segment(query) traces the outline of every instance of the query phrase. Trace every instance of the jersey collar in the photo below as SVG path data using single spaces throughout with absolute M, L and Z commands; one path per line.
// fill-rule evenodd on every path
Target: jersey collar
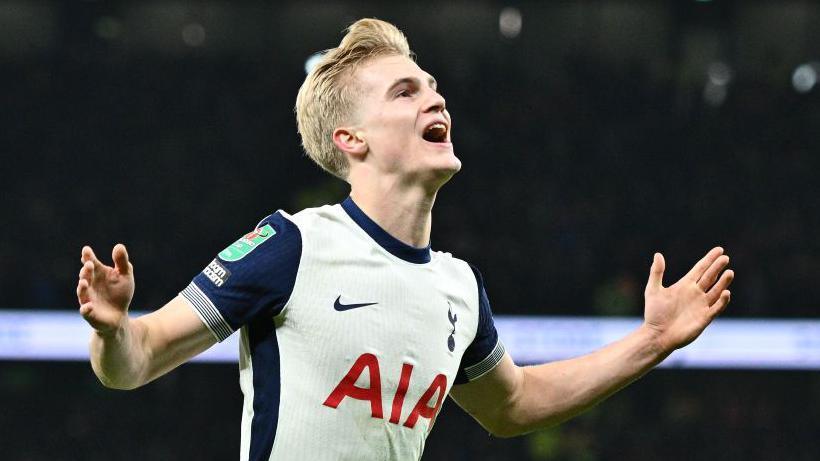
M 419 248 L 408 245 L 395 238 L 383 229 L 363 212 L 355 203 L 350 196 L 341 203 L 342 207 L 355 223 L 360 227 L 374 240 L 383 248 L 393 255 L 408 262 L 419 264 L 427 263 L 431 261 L 431 245 Z

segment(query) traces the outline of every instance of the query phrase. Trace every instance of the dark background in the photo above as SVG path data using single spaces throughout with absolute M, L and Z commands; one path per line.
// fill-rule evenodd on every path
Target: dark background
M 726 317 L 818 317 L 820 261 L 819 90 L 807 84 L 820 69 L 820 4 L 800 1 L 550 2 L 415 2 L 403 5 L 339 2 L 73 2 L 0 0 L 0 163 L 3 172 L 0 237 L 0 309 L 74 309 L 80 247 L 90 243 L 106 260 L 114 243 L 127 243 L 137 273 L 136 310 L 154 309 L 173 297 L 217 252 L 270 212 L 337 202 L 347 195 L 346 185 L 322 172 L 301 153 L 292 108 L 310 54 L 337 45 L 343 28 L 359 17 L 373 16 L 393 22 L 405 31 L 422 67 L 437 77 L 453 119 L 454 146 L 465 167 L 440 193 L 434 213 L 433 246 L 474 263 L 483 271 L 495 314 L 566 315 L 641 315 L 643 286 L 653 251 L 665 253 L 670 284 L 712 245 L 725 246 L 738 276 Z M 555 429 L 512 440 L 493 440 L 449 401 L 428 441 L 425 459 L 649 460 L 654 459 L 819 459 L 820 376 L 815 372 L 657 371 L 581 418 Z M 86 364 L 1 362 L 0 367 L 0 443 L 3 459 L 233 459 L 238 451 L 240 400 L 236 368 L 222 365 L 190 365 L 129 394 L 101 388 Z M 515 33 L 515 11 L 523 18 L 520 33 Z

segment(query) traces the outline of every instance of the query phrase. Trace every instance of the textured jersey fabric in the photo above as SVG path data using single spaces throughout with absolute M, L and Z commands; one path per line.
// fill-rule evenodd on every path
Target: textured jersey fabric
M 485 374 L 498 364 L 505 351 L 497 336 L 480 272 L 447 253 L 411 247 L 392 237 L 365 215 L 349 197 L 341 204 L 304 210 L 291 216 L 280 210 L 261 221 L 254 230 L 221 252 L 181 293 L 220 342 L 240 329 L 240 385 L 244 395 L 241 450 L 241 460 L 288 460 L 292 459 L 339 460 L 419 460 L 442 401 L 454 384 L 465 383 Z

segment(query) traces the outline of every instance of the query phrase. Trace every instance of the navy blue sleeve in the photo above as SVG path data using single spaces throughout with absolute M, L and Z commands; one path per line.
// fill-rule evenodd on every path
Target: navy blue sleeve
M 489 302 L 486 292 L 482 275 L 474 266 L 470 265 L 477 282 L 479 308 L 479 320 L 475 338 L 465 351 L 457 375 L 453 384 L 463 384 L 479 378 L 494 368 L 501 360 L 504 354 L 504 346 L 500 341 L 495 327 Z
M 217 256 L 181 293 L 192 305 L 197 313 L 220 342 L 244 325 L 258 318 L 271 318 L 280 313 L 290 296 L 294 286 L 302 249 L 301 234 L 295 224 L 277 212 L 262 220 L 253 231 L 246 234 L 222 251 Z

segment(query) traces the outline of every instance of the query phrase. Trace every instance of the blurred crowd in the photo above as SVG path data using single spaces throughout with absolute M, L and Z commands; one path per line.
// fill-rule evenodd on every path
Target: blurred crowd
M 789 87 L 738 74 L 721 105 L 708 104 L 699 87 L 684 87 L 649 72 L 647 62 L 615 67 L 575 54 L 552 64 L 560 77 L 541 81 L 524 54 L 511 47 L 452 66 L 421 55 L 420 64 L 438 77 L 452 115 L 454 145 L 465 167 L 441 192 L 434 211 L 433 246 L 472 262 L 483 271 L 496 314 L 640 315 L 643 286 L 654 251 L 667 255 L 667 283 L 673 282 L 713 245 L 724 245 L 737 275 L 729 316 L 816 316 L 820 292 L 820 242 L 812 236 L 820 223 L 820 164 L 816 131 L 820 116 L 817 91 L 800 96 Z M 284 70 L 271 60 L 130 58 L 78 51 L 78 56 L 15 65 L 0 85 L 3 119 L 5 224 L 0 259 L 13 266 L 0 281 L 5 308 L 72 309 L 80 248 L 88 242 L 105 258 L 116 241 L 128 244 L 137 272 L 136 309 L 154 309 L 170 299 L 219 251 L 270 212 L 338 202 L 347 194 L 347 185 L 324 174 L 301 153 L 291 106 L 305 72 L 297 65 Z

